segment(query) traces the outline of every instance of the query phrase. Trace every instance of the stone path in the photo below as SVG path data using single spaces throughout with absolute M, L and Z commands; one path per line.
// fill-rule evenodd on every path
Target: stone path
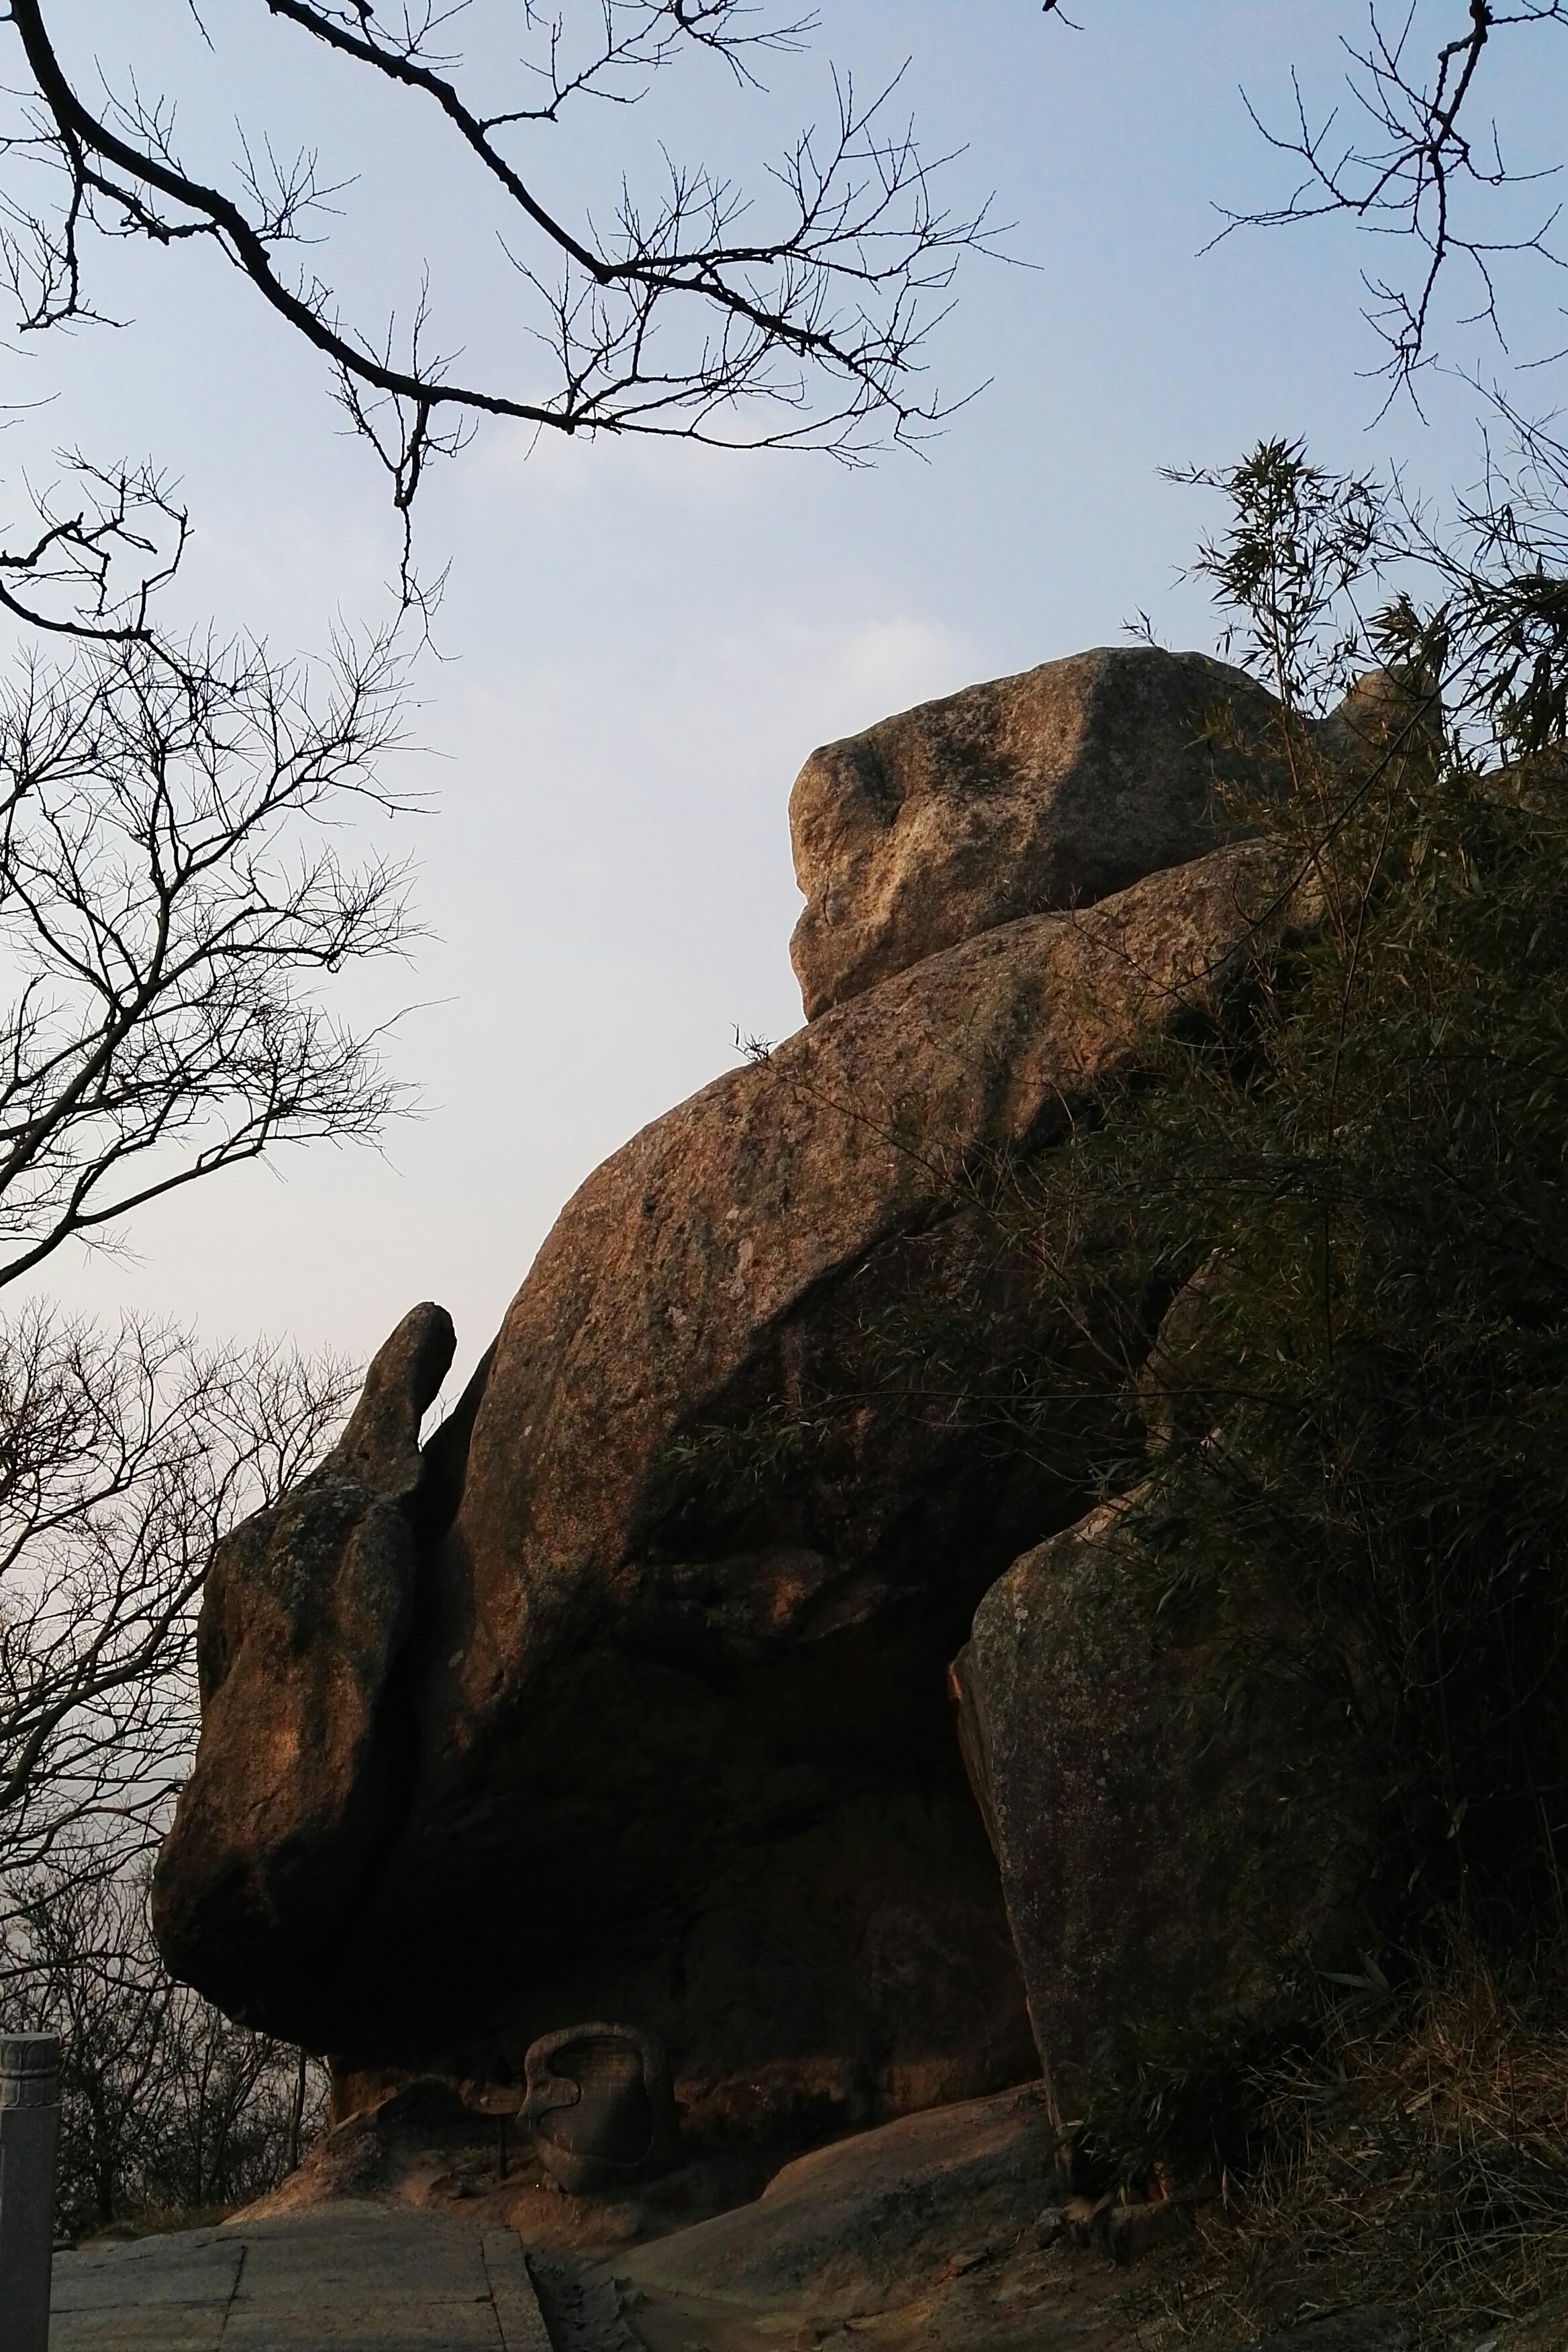
M 50 2352 L 552 2352 L 521 2244 L 510 2230 L 479 2230 L 432 2214 L 356 2202 L 256 2223 L 164 2235 L 58 2255 L 55 2262 Z

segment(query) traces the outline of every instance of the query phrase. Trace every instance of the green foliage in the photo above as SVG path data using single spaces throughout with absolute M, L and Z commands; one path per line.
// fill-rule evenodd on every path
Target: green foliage
M 1311 469 L 1299 446 L 1277 441 L 1209 483 L 1232 499 L 1232 523 L 1198 558 L 1253 665 L 1278 690 L 1286 793 L 1274 782 L 1237 807 L 1280 844 L 1279 884 L 1244 951 L 1226 1013 L 1203 1034 L 1173 1036 L 1041 1162 L 1011 1213 L 1039 1221 L 1065 1284 L 1189 1288 L 1144 1376 L 1151 1452 L 1103 1463 L 1106 1490 L 1139 1489 L 1126 1523 L 1145 1563 L 1148 1607 L 1223 1628 L 1199 1701 L 1215 1725 L 1302 1696 L 1364 1755 L 1381 1805 L 1373 1913 L 1403 1966 L 1459 1928 L 1485 1951 L 1568 1935 L 1568 584 L 1512 509 L 1456 556 L 1390 494 Z M 1168 2050 L 1104 2050 L 1088 2137 L 1102 2172 L 1128 2179 L 1208 2136 L 1217 2155 L 1247 2118 L 1246 2053 L 1219 2045 Z M 1381 674 L 1324 723 L 1332 695 L 1377 664 Z
M 1560 1865 L 1568 1866 L 1568 1721 L 1560 1701 L 1568 1659 L 1568 762 L 1549 745 L 1505 771 L 1479 767 L 1438 721 L 1436 649 L 1473 700 L 1497 686 L 1494 600 L 1421 614 L 1408 596 L 1356 633 L 1351 556 L 1380 561 L 1364 482 L 1340 484 L 1345 524 L 1334 528 L 1334 486 L 1277 442 L 1227 478 L 1237 521 L 1200 562 L 1276 672 L 1295 789 L 1282 812 L 1258 811 L 1287 842 L 1318 920 L 1288 952 L 1257 941 L 1236 1022 L 1205 1039 L 1172 1042 L 1154 1080 L 1126 1086 L 1096 1128 L 1074 1136 L 1069 1193 L 1089 1226 L 1133 1234 L 1145 1264 L 1213 1269 L 1169 1379 L 1177 1428 L 1141 1513 L 1147 1544 L 1170 1588 L 1215 1589 L 1263 1575 L 1316 1632 L 1301 1667 L 1331 1683 L 1384 1754 L 1391 1840 L 1417 1913 L 1458 1904 L 1484 1930 L 1562 1916 Z M 1395 654 L 1394 692 L 1373 706 L 1356 757 L 1314 735 L 1304 710 L 1316 665 L 1353 660 L 1359 644 Z M 1516 725 L 1519 697 L 1510 685 L 1490 704 Z
M 1279 439 L 1261 444 L 1233 467 L 1166 469 L 1165 479 L 1223 491 L 1233 508 L 1231 526 L 1222 538 L 1202 542 L 1195 568 L 1214 581 L 1219 601 L 1234 616 L 1222 634 L 1222 649 L 1258 674 L 1282 700 L 1297 709 L 1334 684 L 1344 665 L 1354 658 L 1358 642 L 1355 613 L 1346 602 L 1363 576 L 1386 528 L 1387 500 L 1373 478 L 1337 478 L 1308 463 L 1303 443 Z

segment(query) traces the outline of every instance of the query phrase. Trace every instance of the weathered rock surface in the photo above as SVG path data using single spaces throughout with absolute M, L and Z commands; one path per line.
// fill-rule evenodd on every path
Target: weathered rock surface
M 225 1720 L 256 1756 L 300 1743 L 288 1667 L 276 1715 L 213 1689 L 214 1723 L 159 1869 L 159 1927 L 171 1964 L 240 2013 L 336 2053 L 347 2106 L 398 2069 L 506 2081 L 531 2040 L 586 2013 L 629 2018 L 669 2044 L 688 2130 L 819 2133 L 1015 2082 L 1036 2063 L 994 1865 L 955 1753 L 944 1676 L 984 1590 L 1026 1543 L 1082 1512 L 1082 1467 L 1106 1434 L 1063 1415 L 1057 1460 L 970 1424 L 948 1397 L 868 1377 L 866 1332 L 910 1301 L 948 1306 L 981 1384 L 1039 1352 L 1066 1367 L 1081 1338 L 1043 1326 L 1034 1270 L 1001 1264 L 980 1201 L 999 1163 L 1047 1148 L 1074 1104 L 1172 1020 L 1216 1008 L 1236 943 L 1278 880 L 1268 852 L 1242 844 L 1149 879 L 1083 913 L 1028 917 L 925 959 L 655 1122 L 587 1181 L 546 1241 L 470 1393 L 426 1453 L 419 1512 L 448 1528 L 428 1549 L 382 1723 L 353 1786 L 403 1791 L 392 1827 L 377 1793 L 371 1835 L 255 1870 L 257 1774 Z M 210 1605 L 216 1625 L 272 1613 L 288 1546 L 264 1529 L 238 1541 Z M 328 1949 L 283 1885 L 322 1888 Z
M 1057 2141 L 1042 2088 L 1037 2084 L 903 2118 L 808 2154 L 777 2172 L 758 2200 L 635 2251 L 615 2265 L 634 2289 L 663 2289 L 759 2313 L 784 2309 L 822 2323 L 842 2322 L 882 2310 L 933 2279 L 952 2259 L 1008 2250 L 1051 2197 Z
M 1071 2124 L 1133 2057 L 1149 2080 L 1244 2054 L 1258 2032 L 1291 2021 L 1304 1972 L 1353 1959 L 1369 1870 L 1373 1810 L 1367 1764 L 1342 1717 L 1318 1704 L 1276 1674 L 1272 1691 L 1292 1693 L 1290 1704 L 1242 1706 L 1223 1667 L 1247 1633 L 1267 1636 L 1278 1666 L 1300 1632 L 1277 1597 L 1228 1596 L 1228 1621 L 1191 1622 L 1173 1608 L 1129 1524 L 1135 1498 L 1105 1506 L 1022 1557 L 985 1596 L 952 1671 L 967 1755 L 993 1836 L 1040 2051 L 1059 2119 Z
M 1087 652 L 920 706 L 811 754 L 792 792 L 790 812 L 797 881 L 807 899 L 791 944 L 808 1020 L 941 950 L 1029 914 L 1090 903 L 1213 849 L 1227 830 L 1215 787 L 1244 765 L 1252 775 L 1277 752 L 1278 705 L 1242 672 L 1204 656 L 1131 646 Z
M 1435 687 L 1426 691 L 1413 687 L 1385 668 L 1375 668 L 1360 675 L 1338 707 L 1319 726 L 1315 733 L 1319 750 L 1334 764 L 1352 774 L 1363 773 L 1381 763 L 1391 763 L 1395 772 L 1404 758 L 1433 758 L 1440 754 L 1443 737 L 1442 703 Z
M 374 1360 L 358 1405 L 338 1444 L 301 1484 L 219 1543 L 206 1580 L 197 1649 L 203 1726 L 197 1758 L 165 1850 L 178 1866 L 159 1868 L 153 1898 L 158 1932 L 172 1951 L 200 1951 L 204 1979 L 217 2000 L 244 2005 L 258 1948 L 289 1978 L 320 1967 L 363 1887 L 407 1796 L 406 1752 L 386 1720 L 387 1686 L 411 1623 L 417 1560 L 416 1507 L 423 1476 L 419 1424 L 452 1360 L 455 1334 L 445 1310 L 426 1303 L 407 1315 Z

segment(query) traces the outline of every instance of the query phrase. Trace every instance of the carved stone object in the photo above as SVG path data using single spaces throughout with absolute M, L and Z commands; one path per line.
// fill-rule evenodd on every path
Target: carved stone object
M 668 2056 L 658 2039 L 629 2026 L 594 2022 L 563 2030 L 537 2040 L 526 2052 L 523 2117 L 532 2129 L 536 2151 L 562 2189 L 581 2195 L 650 2175 L 676 2160 L 679 2143 Z

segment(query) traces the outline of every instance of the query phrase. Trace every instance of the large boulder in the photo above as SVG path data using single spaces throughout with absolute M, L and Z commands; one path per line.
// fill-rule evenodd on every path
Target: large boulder
M 284 1873 L 256 1856 L 268 1901 L 236 1903 L 226 1892 L 246 1863 L 247 1779 L 214 1682 L 201 1754 L 158 1871 L 158 1928 L 170 1963 L 241 2015 L 336 2053 L 347 2105 L 395 2069 L 507 2080 L 534 2037 L 586 2015 L 626 2017 L 670 2046 L 688 2130 L 824 2129 L 993 2089 L 1033 2069 L 1026 2011 L 994 1867 L 956 1755 L 945 1670 L 985 1589 L 1026 1544 L 1079 1517 L 1108 1430 L 1066 1404 L 1049 1448 L 967 1418 L 938 1379 L 922 1397 L 879 1373 L 867 1336 L 913 1301 L 946 1312 L 980 1389 L 1043 1357 L 1068 1372 L 1086 1335 L 1050 1324 L 1033 1266 L 1008 1263 L 987 1217 L 987 1188 L 1061 1134 L 1073 1108 L 1174 1021 L 1217 1012 L 1237 946 L 1278 892 L 1278 864 L 1258 845 L 1236 845 L 1141 883 L 1087 911 L 1021 918 L 900 971 L 652 1124 L 587 1180 L 546 1241 L 468 1394 L 423 1456 L 420 1510 L 431 1530 L 396 1663 L 388 1674 L 363 1784 L 401 1790 L 397 1820 L 346 1863 L 325 1947 L 310 1918 L 320 1868 L 289 1910 Z M 247 1576 L 262 1610 L 283 1568 L 271 1536 L 237 1548 L 212 1607 L 227 1617 Z M 259 1751 L 295 1738 L 286 1675 L 273 1711 L 253 1675 L 242 1712 Z M 1134 1305 L 1093 1343 L 1146 1349 Z M 314 1554 L 291 1563 L 314 1590 Z
M 1092 650 L 927 703 L 812 753 L 795 782 L 789 805 L 797 882 L 807 898 L 791 944 L 808 1020 L 932 953 L 1028 914 L 1090 903 L 1212 849 L 1228 829 L 1218 787 L 1243 770 L 1254 782 L 1279 755 L 1279 705 L 1239 670 L 1201 655 L 1134 646 Z
M 1307 1665 L 1324 1629 L 1300 1622 L 1287 1594 L 1232 1589 L 1200 1612 L 1173 1595 L 1142 1538 L 1138 1490 L 1026 1552 L 985 1595 L 952 1673 L 963 1741 L 997 1858 L 1057 2120 L 1068 2128 L 1141 2084 L 1142 2096 L 1171 2095 L 1245 2067 L 1264 2038 L 1313 2012 L 1318 1970 L 1352 1964 L 1368 1937 L 1364 1899 L 1373 1881 L 1374 1768 L 1364 1738 Z M 1237 1660 L 1264 1661 L 1250 1685 Z

